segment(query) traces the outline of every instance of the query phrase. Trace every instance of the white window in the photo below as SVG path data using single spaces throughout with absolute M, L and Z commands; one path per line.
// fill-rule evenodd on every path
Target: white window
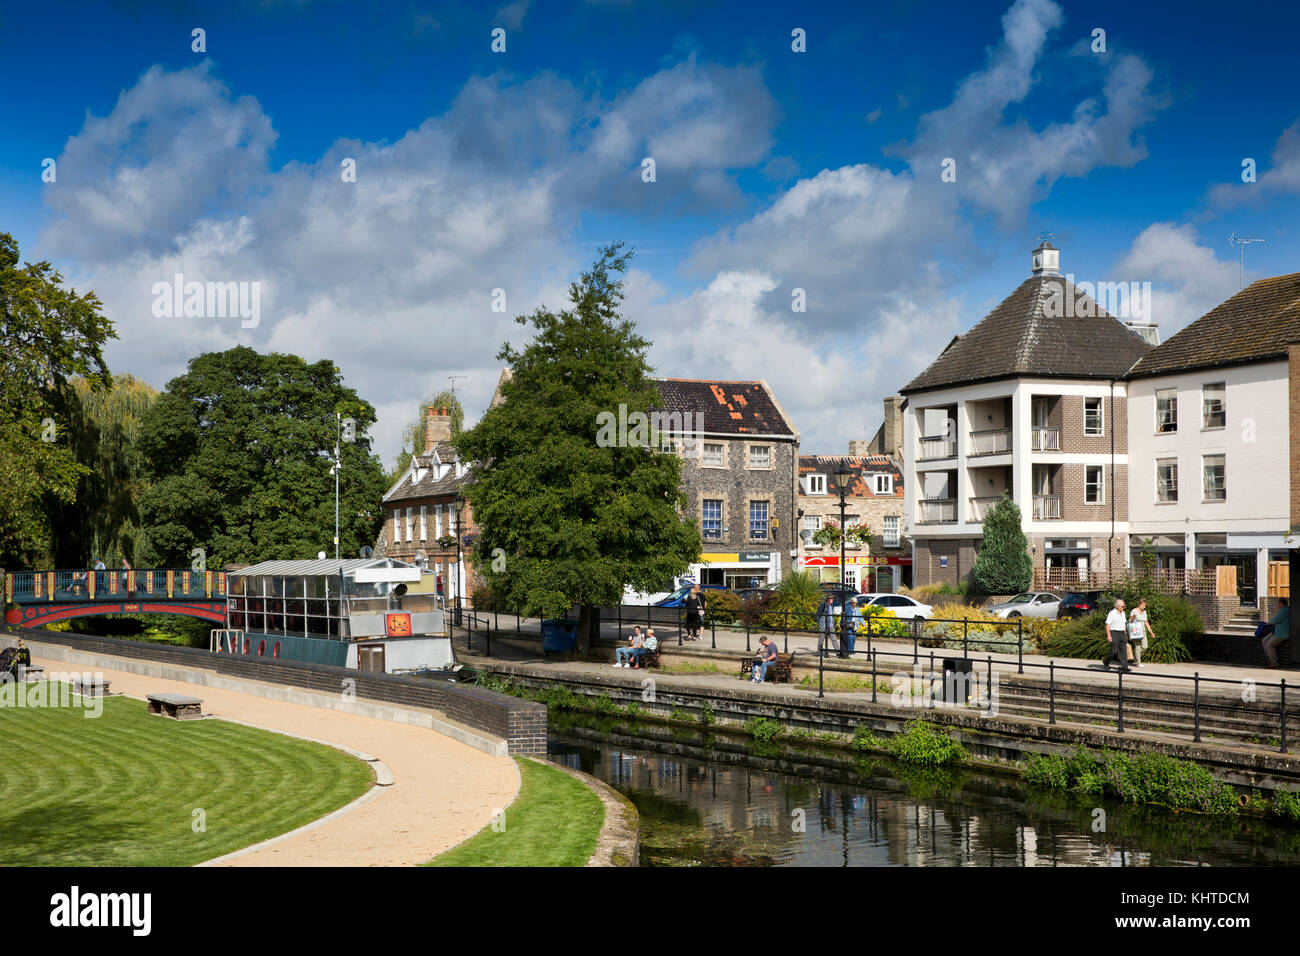
M 900 543 L 900 518 L 897 516 L 885 516 L 883 519 L 883 538 L 885 547 L 898 547 Z
M 1084 418 L 1084 434 L 1090 436 L 1099 436 L 1104 434 L 1103 399 L 1098 397 L 1085 399 Z
M 808 494 L 813 495 L 822 495 L 826 494 L 826 475 L 822 474 L 812 474 L 807 477 L 808 489 Z
M 447 535 L 458 536 L 459 532 L 458 526 L 457 515 L 454 506 L 450 504 L 446 506 L 447 512 Z
M 1175 458 L 1156 461 L 1156 502 L 1178 502 L 1178 464 Z
M 1224 455 L 1208 455 L 1203 457 L 1203 469 L 1204 501 L 1221 501 L 1226 500 L 1226 464 Z
M 414 541 L 414 517 L 413 508 L 409 507 L 405 509 L 406 511 L 406 541 Z
M 442 537 L 443 533 L 442 521 L 443 515 L 443 504 L 437 504 L 434 506 L 435 522 L 435 539 Z
M 1225 392 L 1225 383 L 1205 384 L 1202 389 L 1203 407 L 1203 428 L 1208 429 L 1225 427 L 1226 421 Z
M 421 541 L 427 541 L 427 505 L 420 505 L 420 520 L 419 524 Z
M 1175 389 L 1162 389 L 1156 391 L 1156 433 L 1177 432 L 1177 393 Z
M 722 443 L 703 442 L 702 465 L 721 467 L 724 462 L 724 447 Z
M 1085 466 L 1085 502 L 1089 504 L 1099 504 L 1104 503 L 1104 466 Z
M 878 473 L 873 475 L 874 491 L 875 495 L 893 495 L 893 474 Z
M 766 469 L 770 467 L 770 445 L 753 445 L 749 447 L 749 467 L 756 469 Z
M 401 528 L 401 509 L 394 509 L 393 514 L 393 540 L 395 543 L 402 541 Z

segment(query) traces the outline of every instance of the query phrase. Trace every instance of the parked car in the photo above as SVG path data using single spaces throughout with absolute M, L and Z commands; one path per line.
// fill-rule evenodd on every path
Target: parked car
M 655 602 L 652 606 L 674 608 L 684 606 L 686 596 L 690 593 L 693 585 L 688 585 L 677 589 L 659 601 Z M 704 584 L 700 586 L 702 592 L 722 592 L 731 590 L 723 586 L 717 585 Z
M 1005 619 L 1020 617 L 1029 617 L 1053 620 L 1057 618 L 1061 600 L 1058 596 L 1047 592 L 1023 592 L 1007 601 L 989 606 L 987 611 Z
M 900 619 L 929 619 L 933 613 L 933 606 L 922 603 L 904 595 L 889 593 L 864 593 L 855 595 L 860 609 L 867 605 L 871 605 L 887 609 Z
M 648 592 L 637 591 L 631 588 L 625 588 L 622 601 L 625 606 L 640 606 L 653 605 L 665 599 L 681 587 L 684 583 L 681 579 L 673 578 L 656 591 Z
M 772 593 L 775 591 L 775 586 L 770 585 L 768 586 L 733 589 L 743 602 L 751 598 L 759 598 Z
M 825 582 L 821 584 L 822 596 L 821 600 L 824 604 L 825 596 L 829 594 L 833 599 L 833 606 L 838 614 L 840 608 L 848 599 L 858 595 L 855 587 L 834 582 Z
M 1083 616 L 1096 610 L 1102 605 L 1102 591 L 1076 591 L 1066 593 L 1061 600 L 1057 618 L 1074 618 Z

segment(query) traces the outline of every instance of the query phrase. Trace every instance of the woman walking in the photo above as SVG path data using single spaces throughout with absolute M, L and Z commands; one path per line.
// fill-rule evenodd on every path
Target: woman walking
M 699 584 L 695 583 L 684 602 L 685 610 L 685 624 L 687 631 L 687 640 L 698 640 L 703 616 L 706 610 L 706 603 Z
M 1128 626 L 1129 644 L 1133 651 L 1135 667 L 1142 667 L 1142 654 L 1147 645 L 1148 636 L 1154 640 L 1154 633 L 1148 621 L 1146 597 L 1142 597 L 1129 616 Z

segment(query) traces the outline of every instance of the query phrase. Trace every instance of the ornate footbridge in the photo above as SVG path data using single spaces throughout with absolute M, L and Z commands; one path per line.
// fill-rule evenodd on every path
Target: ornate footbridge
M 186 615 L 222 624 L 226 621 L 227 593 L 227 572 L 168 569 L 131 570 L 78 570 L 63 570 L 14 572 L 4 574 L 5 622 L 11 626 L 35 627 L 75 617 L 122 613 L 164 613 Z

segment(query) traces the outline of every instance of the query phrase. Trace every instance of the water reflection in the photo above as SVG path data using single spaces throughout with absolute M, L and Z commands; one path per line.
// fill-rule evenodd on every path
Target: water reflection
M 602 778 L 631 798 L 642 815 L 642 865 L 789 866 L 1004 866 L 1293 865 L 1300 860 L 1300 837 L 1256 820 L 1222 823 L 1206 817 L 1051 793 L 1028 792 L 1014 779 L 967 773 L 903 771 L 890 761 L 857 761 L 829 753 L 793 752 L 776 747 L 762 754 L 740 742 L 677 733 L 648 745 L 643 728 L 637 735 L 575 725 L 551 736 L 551 758 Z M 1099 819 L 1105 830 L 1093 832 Z

